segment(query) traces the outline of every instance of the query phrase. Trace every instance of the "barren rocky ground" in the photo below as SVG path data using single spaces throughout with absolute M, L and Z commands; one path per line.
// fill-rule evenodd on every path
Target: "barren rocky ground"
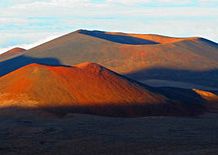
M 215 155 L 218 151 L 218 114 L 210 113 L 195 117 L 165 117 L 161 116 L 149 117 L 127 118 L 104 117 L 100 116 L 81 114 L 68 114 L 64 116 L 56 116 L 52 114 L 44 112 L 28 111 L 14 111 L 16 112 L 1 111 L 0 118 L 0 154 L 5 155 L 12 155 L 16 154 L 29 155 L 27 154 L 33 155 L 38 154 L 43 155 L 80 154 L 84 155 L 91 154 L 121 154 L 125 155 L 132 154 L 163 155 L 208 155 L 206 154 Z

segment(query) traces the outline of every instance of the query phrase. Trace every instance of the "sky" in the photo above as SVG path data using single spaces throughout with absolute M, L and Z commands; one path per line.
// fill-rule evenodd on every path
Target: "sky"
M 206 38 L 216 42 L 218 42 L 218 0 L 0 0 L 0 53 L 4 52 L 14 47 L 22 47 L 28 49 L 47 41 L 65 34 L 81 29 L 95 30 L 112 31 L 119 31 L 124 32 L 158 34 L 176 37 L 188 37 L 197 36 Z

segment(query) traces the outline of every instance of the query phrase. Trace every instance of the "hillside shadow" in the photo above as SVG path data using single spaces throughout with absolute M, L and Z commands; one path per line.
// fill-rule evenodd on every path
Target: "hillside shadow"
M 121 35 L 113 34 L 109 34 L 102 31 L 93 31 L 83 30 L 79 30 L 79 33 L 87 35 L 94 37 L 100 38 L 103 39 L 114 42 L 123 44 L 140 45 L 159 44 L 159 43 L 149 40 L 142 39 L 134 37 Z
M 204 38 L 199 38 L 199 40 L 208 44 L 215 47 L 218 47 L 218 43 L 215 42 Z
M 0 76 L 2 76 L 13 71 L 29 64 L 34 63 L 46 65 L 59 66 L 63 66 L 59 60 L 55 58 L 37 58 L 31 57 L 24 55 L 23 55 L 10 59 L 6 60 L 2 62 L 0 62 Z
M 101 105 L 94 105 L 90 104 L 90 106 L 62 106 L 59 104 L 61 106 L 46 106 L 34 108 L 22 107 L 18 107 L 14 106 L 10 107 L 0 108 L 0 112 L 3 111 L 1 114 L 6 111 L 15 113 L 16 116 L 18 110 L 19 111 L 26 111 L 24 110 L 33 111 L 41 111 L 48 112 L 55 115 L 56 116 L 62 117 L 70 113 L 90 114 L 95 115 L 103 116 L 116 117 L 134 117 L 155 116 L 173 116 L 186 117 L 197 116 L 204 113 L 205 109 L 203 105 L 199 104 L 181 104 L 174 102 L 176 103 L 162 104 L 154 104 L 146 105 L 138 104 L 130 105 L 132 104 L 121 103 L 118 105 L 114 105 L 113 103 L 105 105 L 102 105 L 106 103 L 104 103 Z M 59 105 L 56 103 L 54 103 L 50 105 Z
M 209 70 L 203 71 L 183 70 L 177 69 L 163 68 L 159 68 L 144 69 L 140 70 L 130 73 L 124 75 L 126 76 L 140 81 L 152 79 L 165 80 L 182 82 L 186 82 L 200 85 L 209 87 L 218 88 L 218 69 Z
M 159 87 L 157 90 L 158 92 L 167 97 L 171 99 L 172 100 L 189 105 L 195 104 L 204 105 L 206 103 L 205 98 L 204 100 L 201 96 L 191 89 L 178 88 L 166 87 Z

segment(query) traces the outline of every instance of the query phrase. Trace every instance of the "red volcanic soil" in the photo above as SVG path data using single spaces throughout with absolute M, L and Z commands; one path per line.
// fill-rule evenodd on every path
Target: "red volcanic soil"
M 159 93 L 152 88 L 142 85 L 132 80 L 126 78 L 95 63 L 83 63 L 72 67 L 58 66 L 48 66 L 36 64 L 30 64 L 8 74 L 0 78 L 0 93 L 1 107 L 4 108 L 10 107 L 33 108 L 48 108 L 52 107 L 54 108 L 65 107 L 84 108 L 88 107 L 92 113 L 102 114 L 106 107 L 107 114 L 112 115 L 122 115 L 122 113 L 130 115 L 158 115 L 163 113 L 167 115 L 174 114 L 189 113 L 180 105 L 172 101 Z M 117 111 L 117 109 L 121 109 L 121 111 Z M 101 109 L 96 111 L 97 108 Z
M 22 48 L 17 47 L 15 48 L 14 48 L 8 51 L 1 54 L 0 55 L 0 61 L 2 59 L 6 59 L 11 58 L 20 54 L 24 53 L 25 50 L 26 52 L 26 50 Z
M 0 79 L 1 84 L 0 89 L 2 93 L 1 96 L 2 106 L 7 105 L 10 103 L 17 104 L 18 101 L 24 103 L 24 104 L 29 103 L 28 106 L 35 106 L 47 104 L 58 104 L 63 105 L 80 104 L 84 105 L 95 104 L 119 104 L 124 103 L 128 104 L 141 103 L 145 103 L 149 104 L 165 102 L 165 97 L 161 96 L 161 95 L 150 92 L 136 83 L 130 81 L 107 69 L 101 66 L 94 63 L 84 63 L 71 67 L 60 67 L 47 66 L 36 64 L 31 64 L 6 75 Z

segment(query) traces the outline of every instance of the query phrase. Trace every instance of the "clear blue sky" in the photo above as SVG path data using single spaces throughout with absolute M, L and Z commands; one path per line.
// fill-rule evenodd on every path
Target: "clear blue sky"
M 29 48 L 53 38 L 78 29 L 90 29 L 110 31 L 117 31 L 141 33 L 153 33 L 181 37 L 198 36 L 207 38 L 214 41 L 218 42 L 218 0 L 5 0 L 0 2 L 0 53 L 11 47 L 18 46 Z

